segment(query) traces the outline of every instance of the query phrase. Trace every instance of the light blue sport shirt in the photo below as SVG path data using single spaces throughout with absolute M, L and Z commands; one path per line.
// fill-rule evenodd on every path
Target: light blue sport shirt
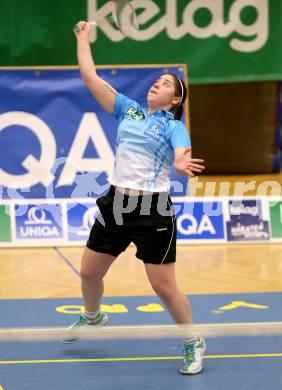
M 179 147 L 189 147 L 191 143 L 187 130 L 182 121 L 174 120 L 172 112 L 161 110 L 157 110 L 148 116 L 147 109 L 120 93 L 116 93 L 115 102 L 114 114 L 118 121 L 118 129 L 116 141 L 116 154 L 113 174 L 108 179 L 112 185 L 133 189 L 154 192 L 168 191 L 170 185 L 169 180 L 169 174 L 170 168 L 174 161 L 174 150 Z

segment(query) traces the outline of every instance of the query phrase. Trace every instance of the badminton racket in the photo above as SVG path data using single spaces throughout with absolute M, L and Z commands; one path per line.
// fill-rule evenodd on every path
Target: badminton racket
M 132 4 L 132 1 L 128 0 L 114 0 L 110 1 L 111 5 L 111 13 L 106 19 L 107 23 L 109 23 L 116 29 L 121 32 L 122 35 L 126 36 L 130 35 L 130 31 L 132 31 L 132 27 L 137 30 L 139 29 L 139 25 L 136 12 Z M 91 26 L 97 26 L 101 25 L 106 22 L 104 18 L 102 19 L 92 20 L 88 22 Z M 82 30 L 79 25 L 74 25 L 74 31 L 78 33 Z

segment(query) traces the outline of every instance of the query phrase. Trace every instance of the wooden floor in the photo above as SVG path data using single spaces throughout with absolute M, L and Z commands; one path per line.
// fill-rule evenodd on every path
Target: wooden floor
M 273 292 L 282 291 L 282 244 L 222 244 L 218 245 L 178 245 L 177 277 L 180 288 L 187 294 L 204 294 L 250 292 Z M 79 277 L 53 248 L 17 248 L 13 249 L 0 249 L 0 299 L 33 298 L 81 297 Z M 132 245 L 114 264 L 105 279 L 105 296 L 153 295 L 154 294 L 146 278 L 143 263 L 135 258 L 135 249 Z M 255 189 L 244 194 L 247 195 L 254 195 L 260 186 L 266 181 L 275 183 L 271 186 L 277 190 L 271 195 L 282 195 L 278 192 L 282 182 L 282 175 L 247 176 L 204 177 L 199 181 L 203 183 L 203 188 L 196 193 L 196 195 L 204 195 L 209 182 L 215 182 L 218 196 L 221 182 L 227 182 L 231 183 L 228 195 L 234 195 L 235 183 L 240 182 L 247 184 L 255 180 Z M 59 249 L 78 271 L 83 247 Z
M 178 246 L 177 273 L 177 278 L 180 288 L 187 294 L 207 294 L 245 292 L 273 292 L 282 291 L 282 244 L 263 244 L 259 245 L 230 245 Z M 61 257 L 51 248 L 42 248 L 38 249 L 13 249 L 1 250 L 0 261 L 0 299 L 74 297 L 81 297 L 79 278 Z M 135 248 L 130 246 L 124 254 L 120 256 L 112 266 L 105 279 L 105 296 L 123 296 L 154 295 L 152 290 L 147 281 L 142 261 L 135 258 Z M 59 248 L 78 270 L 83 248 Z

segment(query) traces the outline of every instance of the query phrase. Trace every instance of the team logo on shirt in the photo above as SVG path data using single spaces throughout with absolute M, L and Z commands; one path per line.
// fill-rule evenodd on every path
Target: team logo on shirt
M 134 120 L 141 120 L 145 119 L 145 116 L 141 109 L 140 109 L 136 107 L 131 107 L 126 111 L 125 115 L 133 119 Z
M 148 134 L 152 136 L 157 139 L 160 139 L 160 131 L 156 125 L 153 125 L 151 128 L 145 131 L 145 134 Z

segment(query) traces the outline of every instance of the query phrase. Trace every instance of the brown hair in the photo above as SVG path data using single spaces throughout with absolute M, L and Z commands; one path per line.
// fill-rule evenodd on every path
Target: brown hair
M 176 74 L 172 73 L 167 73 L 167 74 L 172 76 L 174 81 L 175 93 L 176 97 L 182 97 L 181 102 L 176 105 L 172 107 L 170 111 L 174 114 L 174 119 L 179 120 L 181 120 L 184 110 L 184 106 L 183 106 L 187 96 L 187 88 L 183 80 L 179 78 Z

